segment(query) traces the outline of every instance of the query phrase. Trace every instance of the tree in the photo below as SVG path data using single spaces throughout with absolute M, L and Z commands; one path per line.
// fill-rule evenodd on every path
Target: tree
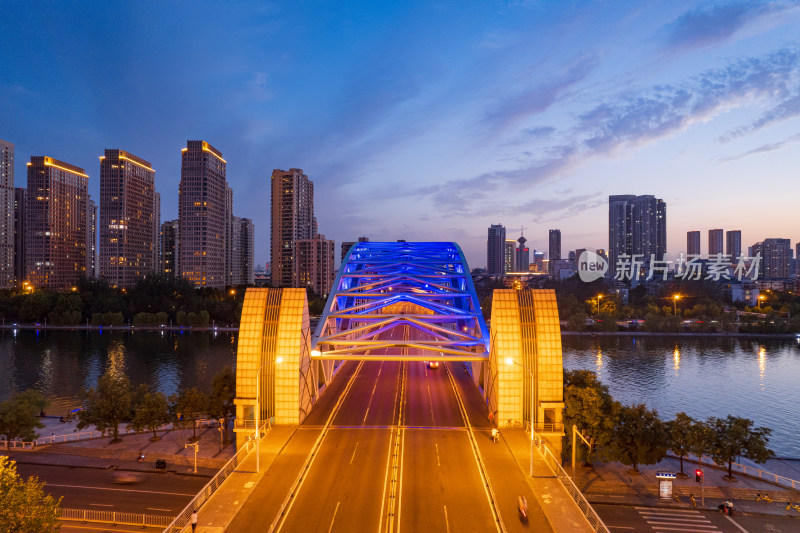
M 170 419 L 169 405 L 166 396 L 160 392 L 148 392 L 144 393 L 136 403 L 134 408 L 135 414 L 128 427 L 139 433 L 146 430 L 154 432 L 150 440 L 155 441 L 160 439 L 157 433 L 158 428 L 168 423 Z
M 29 389 L 0 403 L 0 435 L 4 435 L 7 440 L 19 439 L 25 441 L 32 441 L 38 437 L 34 429 L 44 427 L 37 415 L 47 407 L 49 402 L 40 392 L 33 389 Z
M 619 413 L 612 440 L 612 457 L 619 462 L 632 465 L 634 471 L 638 471 L 639 464 L 655 464 L 664 458 L 666 454 L 667 436 L 665 425 L 659 418 L 656 410 L 648 410 L 645 404 L 635 404 L 631 406 L 623 406 Z
M 180 427 L 187 428 L 190 422 L 194 433 L 191 441 L 197 441 L 197 421 L 201 419 L 205 415 L 208 405 L 208 401 L 206 395 L 196 387 L 191 387 L 193 388 L 183 391 L 180 395 L 169 398 L 173 404 L 173 409 L 176 422 Z
M 5 456 L 0 456 L 0 531 L 7 533 L 42 533 L 54 531 L 58 527 L 57 523 L 60 512 L 61 497 L 57 500 L 43 492 L 43 483 L 39 482 L 37 478 L 31 477 L 24 481 L 18 476 L 16 469 L 16 462 Z
M 79 420 L 77 426 L 80 429 L 94 424 L 98 430 L 103 431 L 111 428 L 113 435 L 112 443 L 120 442 L 119 435 L 119 423 L 128 422 L 132 419 L 133 396 L 131 384 L 128 378 L 109 369 L 99 378 L 97 389 L 91 388 L 83 393 L 84 407 L 78 414 Z
M 668 446 L 673 452 L 679 456 L 680 462 L 680 477 L 687 477 L 683 470 L 683 464 L 684 458 L 690 450 L 693 434 L 693 426 L 697 421 L 684 412 L 680 412 L 676 414 L 675 419 L 666 423 L 666 429 L 668 436 Z
M 208 414 L 215 418 L 224 420 L 224 429 L 227 430 L 227 426 L 235 411 L 234 401 L 236 394 L 236 377 L 230 366 L 225 366 L 214 376 L 211 395 L 208 404 Z M 225 440 L 227 443 L 227 434 Z
M 590 443 L 589 449 L 585 456 L 585 462 L 590 464 L 592 453 L 597 446 L 603 446 L 610 441 L 619 404 L 612 399 L 607 387 L 600 382 L 594 372 L 583 370 L 573 370 L 565 372 L 564 377 L 565 425 L 567 429 L 567 444 L 564 448 L 565 453 L 571 450 L 571 431 L 572 425 L 576 425 L 578 429 Z
M 735 459 L 740 456 L 753 460 L 757 463 L 762 463 L 774 456 L 774 452 L 767 447 L 772 430 L 765 427 L 753 428 L 753 420 L 728 415 L 724 420 L 712 417 L 708 419 L 708 426 L 713 430 L 713 444 L 712 457 L 718 463 L 728 462 L 728 478 L 733 478 L 732 471 L 732 464 Z

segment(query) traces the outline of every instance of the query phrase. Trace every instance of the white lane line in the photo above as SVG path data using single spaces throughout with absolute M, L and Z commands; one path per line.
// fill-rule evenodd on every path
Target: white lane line
M 699 515 L 701 511 L 693 510 L 663 510 L 659 511 L 649 507 L 643 507 L 637 506 L 633 508 L 642 512 L 658 513 L 669 514 L 690 514 Z
M 338 509 L 340 505 L 340 501 L 337 501 L 337 504 L 332 517 L 328 532 L 329 533 L 333 530 L 333 526 Z
M 108 491 L 131 492 L 137 493 L 160 494 L 182 496 L 191 496 L 193 497 L 197 495 L 196 493 L 189 494 L 158 491 L 153 491 L 130 489 L 125 489 L 109 487 L 99 487 L 93 486 L 73 485 L 59 484 L 47 483 L 47 487 L 56 487 L 73 488 L 97 490 Z
M 449 523 L 447 510 L 446 506 L 443 506 L 444 510 L 444 514 L 446 530 L 445 529 L 446 533 L 449 533 Z
M 433 405 L 432 401 L 432 397 L 429 384 L 428 386 L 427 384 L 427 388 L 429 399 L 430 411 L 431 415 L 432 425 L 435 425 L 435 418 Z
M 374 397 L 378 382 L 380 378 L 380 375 L 383 363 L 382 362 L 379 368 L 378 376 L 376 378 L 375 383 L 373 387 L 366 411 L 362 422 L 366 422 L 367 417 Z
M 88 505 L 93 506 L 98 506 L 109 507 L 113 507 L 113 505 L 111 504 L 101 504 L 91 503 Z
M 679 522 L 673 523 L 666 522 L 654 523 L 650 521 L 647 521 L 648 524 L 655 529 L 675 529 L 671 526 L 681 527 L 685 527 L 689 526 L 697 528 L 702 528 L 702 530 L 719 530 L 716 526 L 712 524 L 707 525 L 703 524 L 696 524 Z
M 654 530 L 661 531 L 677 531 L 683 533 L 707 533 L 710 531 L 720 531 L 715 527 L 712 529 L 690 529 L 685 526 L 672 527 L 654 526 L 650 525 Z
M 726 516 L 724 517 L 728 520 L 740 530 L 745 533 L 749 533 L 749 532 L 732 519 L 730 516 Z
M 435 443 L 436 454 L 437 462 L 437 466 L 441 466 L 440 463 L 440 458 L 438 448 L 438 443 Z
M 169 512 L 173 511 L 171 509 L 153 508 L 146 508 L 149 510 L 160 511 L 165 512 Z
M 358 442 L 356 442 L 356 444 L 354 448 L 353 455 L 352 453 L 351 459 L 349 464 L 352 464 L 355 456 L 356 455 L 356 451 L 358 446 Z

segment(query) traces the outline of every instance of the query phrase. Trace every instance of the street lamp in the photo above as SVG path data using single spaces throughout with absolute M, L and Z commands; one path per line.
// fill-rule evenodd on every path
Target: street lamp
M 680 295 L 677 294 L 673 296 L 673 307 L 674 315 L 677 315 L 677 302 L 680 298 Z
M 194 468 L 193 473 L 197 474 L 197 455 L 199 448 L 199 443 L 195 442 L 196 443 L 189 443 L 185 444 L 185 448 L 192 447 L 194 448 Z
M 758 309 L 761 310 L 762 306 L 761 308 L 762 301 L 766 299 L 766 296 L 762 295 L 759 295 L 758 300 Z
M 258 370 L 256 377 L 256 411 L 255 415 L 256 437 L 256 459 L 257 473 L 260 472 L 260 397 L 260 374 L 262 369 L 268 365 L 275 363 L 276 364 L 280 364 L 283 360 L 283 358 L 279 356 L 273 361 L 264 362 Z
M 603 295 L 601 294 L 599 294 L 596 299 L 597 306 L 597 310 L 596 314 L 599 315 L 600 313 L 600 300 L 602 299 Z
M 506 357 L 504 362 L 508 365 L 516 365 L 521 367 L 526 371 L 527 371 L 531 378 L 530 405 L 530 410 L 529 412 L 531 428 L 530 435 L 530 450 L 529 473 L 530 477 L 533 477 L 533 455 L 534 443 L 533 436 L 534 406 L 533 390 L 535 378 L 530 369 L 526 365 L 514 361 L 512 357 Z

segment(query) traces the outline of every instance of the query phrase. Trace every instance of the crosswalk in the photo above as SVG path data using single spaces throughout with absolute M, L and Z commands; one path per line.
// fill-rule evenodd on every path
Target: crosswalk
M 702 533 L 715 532 L 720 531 L 706 516 L 699 511 L 693 510 L 661 509 L 642 507 L 635 507 L 640 515 L 654 531 L 663 532 Z

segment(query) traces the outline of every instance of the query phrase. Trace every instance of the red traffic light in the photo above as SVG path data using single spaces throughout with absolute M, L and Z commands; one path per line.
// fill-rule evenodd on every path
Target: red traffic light
M 695 472 L 696 483 L 697 482 L 702 482 L 703 471 L 699 469 L 698 468 Z

